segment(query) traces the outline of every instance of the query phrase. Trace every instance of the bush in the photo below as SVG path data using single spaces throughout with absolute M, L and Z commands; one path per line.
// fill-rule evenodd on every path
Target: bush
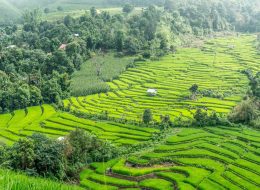
M 117 156 L 117 152 L 118 152 L 115 146 L 114 146 L 110 143 L 106 141 L 103 141 L 99 139 L 94 135 L 86 132 L 85 131 L 80 129 L 76 129 L 76 130 L 71 132 L 67 138 L 68 145 L 71 150 L 70 154 L 68 156 L 68 161 L 74 165 L 80 163 L 84 164 L 84 165 L 89 163 L 94 162 L 106 161 L 113 158 Z
M 57 8 L 58 11 L 63 11 L 64 10 L 63 7 L 59 6 Z
M 149 124 L 153 119 L 152 112 L 150 109 L 146 109 L 143 114 L 143 121 L 145 124 Z
M 193 117 L 194 117 L 194 123 L 192 124 L 199 126 L 215 126 L 223 123 L 220 122 L 224 120 L 221 120 L 219 116 L 216 112 L 212 112 L 211 114 L 208 114 L 208 112 L 201 109 L 197 109 Z
M 257 108 L 255 104 L 252 100 L 245 100 L 235 107 L 229 115 L 228 118 L 231 122 L 238 123 L 248 124 L 255 119 L 257 119 Z
M 8 147 L 0 146 L 0 165 L 3 167 L 7 167 L 14 170 L 23 171 L 30 175 L 48 177 L 61 180 L 66 179 L 77 179 L 80 171 L 87 163 L 106 161 L 115 157 L 120 153 L 113 145 L 106 141 L 102 141 L 95 136 L 82 130 L 78 130 L 72 132 L 62 140 L 50 139 L 43 135 L 39 134 L 34 134 L 30 137 L 21 139 L 12 146 Z
M 222 93 L 214 91 L 215 90 L 208 89 L 206 90 L 202 90 L 197 92 L 205 97 L 210 97 L 214 98 L 223 99 L 224 97 L 224 95 Z
M 124 4 L 123 11 L 123 12 L 128 13 L 132 12 L 134 10 L 134 6 L 130 4 L 126 4 L 125 6 Z

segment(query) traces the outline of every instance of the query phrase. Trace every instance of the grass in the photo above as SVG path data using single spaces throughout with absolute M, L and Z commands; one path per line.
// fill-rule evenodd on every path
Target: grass
M 65 16 L 69 15 L 73 17 L 73 18 L 77 18 L 83 15 L 87 12 L 88 13 L 91 7 L 90 5 L 85 6 L 81 4 L 75 5 L 77 4 L 73 4 L 76 6 L 71 6 L 71 4 L 68 6 L 63 6 L 65 9 L 62 11 L 58 11 L 56 8 L 58 7 L 51 7 L 50 11 L 51 12 L 47 14 L 43 14 L 43 20 L 52 21 L 62 20 Z M 111 15 L 118 14 L 122 13 L 122 8 L 120 7 L 103 7 L 103 4 L 101 8 L 97 8 L 98 10 L 103 11 L 109 12 Z M 140 7 L 136 7 L 134 11 L 130 15 L 142 13 L 141 12 L 142 8 Z
M 91 133 L 92 133 L 105 140 L 109 140 L 113 142 L 118 145 L 130 145 L 137 144 L 151 140 L 153 134 L 158 132 L 160 130 L 146 127 L 139 127 L 125 124 L 121 124 L 109 121 L 95 121 L 93 120 L 80 118 L 68 113 L 62 112 L 57 112 L 52 106 L 48 105 L 41 105 L 43 106 L 28 107 L 27 111 L 23 110 L 18 110 L 13 112 L 13 114 L 6 114 L 0 115 L 0 143 L 12 144 L 19 139 L 28 136 L 32 135 L 34 133 L 42 133 L 52 138 L 56 138 L 67 135 L 69 132 L 79 128 Z M 77 101 L 76 99 L 73 101 Z
M 201 190 L 214 189 L 218 190 L 227 189 L 235 189 L 233 190 L 243 189 L 254 190 L 260 187 L 259 181 L 260 177 L 259 168 L 259 155 L 255 154 L 258 149 L 251 144 L 256 140 L 253 138 L 245 142 L 241 137 L 250 135 L 256 137 L 259 135 L 259 131 L 254 130 L 243 127 L 234 129 L 220 126 L 209 131 L 208 128 L 181 128 L 176 135 L 168 137 L 164 143 L 147 152 L 139 153 L 126 159 L 124 158 L 115 160 L 105 163 L 95 163 L 90 166 L 95 169 L 91 170 L 91 177 L 87 179 L 93 182 L 98 182 L 102 185 L 106 183 L 110 185 L 112 184 L 118 188 L 122 187 L 121 179 L 130 181 L 129 185 L 134 183 L 134 188 L 163 189 L 173 189 L 173 187 L 180 189 L 203 189 Z M 90 169 L 88 169 L 82 172 L 83 174 Z M 243 145 L 242 149 L 247 151 L 240 151 Z M 174 143 L 170 142 L 174 139 Z M 235 151 L 231 151 L 234 147 Z
M 97 93 L 103 92 L 107 92 L 110 89 L 108 84 L 105 83 L 105 81 L 111 81 L 117 78 L 122 72 L 126 70 L 127 65 L 131 64 L 133 60 L 133 58 L 126 57 L 122 58 L 117 58 L 112 54 L 108 54 L 103 56 L 99 55 L 89 60 L 81 66 L 81 67 L 80 71 L 75 72 L 72 77 L 72 81 L 71 85 L 72 95 L 77 96 L 82 96 Z M 98 71 L 100 71 L 100 74 L 97 74 Z
M 231 110 L 236 103 L 240 101 L 247 90 L 248 80 L 240 71 L 247 68 L 251 68 L 255 72 L 260 69 L 251 43 L 255 36 L 242 36 L 211 40 L 212 43 L 205 43 L 206 51 L 192 48 L 182 48 L 176 54 L 163 57 L 158 61 L 139 62 L 135 67 L 124 71 L 127 61 L 121 65 L 118 60 L 110 55 L 102 59 L 111 60 L 112 66 L 108 61 L 102 66 L 107 67 L 97 80 L 110 88 L 108 92 L 70 98 L 64 101 L 64 106 L 72 111 L 82 112 L 84 114 L 97 115 L 107 113 L 109 118 L 140 121 L 144 109 L 148 108 L 152 109 L 155 120 L 159 120 L 161 115 L 170 115 L 172 119 L 179 117 L 189 120 L 197 107 L 206 107 L 210 112 L 215 111 L 226 114 Z M 247 189 L 252 190 L 259 189 L 260 161 L 259 155 L 260 131 L 243 127 L 229 127 L 219 126 L 214 128 L 209 126 L 202 128 L 179 128 L 177 135 L 172 135 L 157 145 L 144 152 L 103 163 L 94 163 L 82 171 L 80 185 L 84 188 L 97 190 L 102 189 L 140 189 L 144 188 L 155 189 L 171 189 L 175 187 L 179 189 Z M 133 145 L 149 141 L 159 130 L 154 128 L 142 127 L 114 122 L 79 118 L 69 113 L 57 111 L 50 105 L 43 105 L 15 111 L 11 114 L 0 115 L 0 139 L 1 143 L 11 144 L 18 140 L 35 132 L 41 132 L 53 138 L 64 136 L 73 129 L 80 128 L 93 133 L 102 139 L 112 141 L 116 146 Z M 190 94 L 188 89 L 194 82 L 198 84 L 201 90 L 210 89 L 225 94 L 224 99 L 198 96 L 197 100 L 193 101 L 187 98 Z M 84 73 L 91 73 L 91 63 L 86 63 L 80 72 L 75 74 L 73 81 L 85 81 L 90 75 Z M 158 95 L 154 97 L 147 96 L 145 91 L 149 88 L 158 88 Z M 86 89 L 96 88 L 95 84 L 81 84 L 77 82 L 73 84 L 81 85 Z M 230 43 L 235 44 L 235 49 L 231 50 L 227 48 Z M 214 51 L 217 51 L 217 58 L 213 64 Z M 114 73 L 108 70 L 120 65 Z M 217 43 L 216 50 L 212 44 Z M 90 93 L 88 90 L 83 92 Z
M 53 181 L 46 179 L 41 178 L 29 177 L 23 174 L 12 172 L 8 170 L 0 170 L 0 189 L 7 190 L 29 190 L 27 189 L 34 190 L 81 190 L 85 189 L 77 186 L 67 185 L 66 184 Z
M 140 186 L 144 187 L 145 188 L 151 188 L 155 190 L 172 190 L 173 188 L 173 187 L 172 183 L 169 182 L 165 180 L 161 179 L 147 179 L 145 180 L 144 180 L 140 182 Z
M 80 95 L 96 93 L 92 95 L 80 97 L 77 102 L 71 101 L 69 105 L 65 99 L 65 107 L 70 107 L 70 109 L 86 113 L 99 115 L 106 111 L 111 118 L 125 119 L 137 121 L 141 120 L 144 109 L 151 109 L 155 120 L 160 120 L 160 115 L 168 115 L 173 119 L 177 117 L 181 117 L 187 120 L 191 119 L 196 108 L 204 108 L 211 112 L 215 111 L 222 114 L 228 114 L 246 93 L 249 80 L 241 71 L 249 68 L 256 72 L 258 71 L 257 67 L 258 61 L 256 57 L 256 51 L 252 42 L 256 36 L 248 35 L 244 35 L 240 37 L 229 37 L 210 40 L 211 43 L 205 43 L 204 46 L 208 51 L 192 48 L 187 48 L 179 49 L 176 54 L 171 54 L 161 58 L 159 61 L 149 61 L 136 63 L 136 68 L 130 68 L 124 72 L 118 77 L 105 77 L 101 80 L 92 79 L 90 80 L 83 80 L 83 76 L 78 73 L 83 72 L 88 73 L 91 69 L 91 63 L 86 63 L 80 72 L 75 74 L 73 89 L 79 88 L 83 88 L 73 95 Z M 196 101 L 188 99 L 190 95 L 189 88 L 195 83 L 198 85 L 200 90 L 211 90 L 223 95 L 223 98 L 218 98 L 198 96 Z M 158 92 L 157 96 L 153 97 L 147 96 L 146 91 L 150 88 L 156 88 Z M 236 48 L 233 50 L 228 50 L 228 44 L 234 44 Z M 105 71 L 109 71 L 109 75 L 115 76 L 108 67 Z M 214 62 L 215 50 L 217 53 L 217 58 Z M 82 92 L 89 87 L 90 91 Z M 124 70 L 119 69 L 119 74 Z M 99 81 L 110 81 L 105 83 Z M 242 63 L 247 61 L 247 65 Z

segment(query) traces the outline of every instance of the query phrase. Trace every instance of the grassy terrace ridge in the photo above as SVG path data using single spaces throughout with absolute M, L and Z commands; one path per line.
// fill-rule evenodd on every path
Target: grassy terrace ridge
M 40 106 L 30 107 L 26 110 L 19 110 L 15 111 L 11 114 L 4 114 L 0 115 L 0 143 L 12 144 L 20 138 L 31 135 L 34 133 L 42 133 L 50 137 L 56 138 L 67 135 L 71 131 L 75 130 L 77 128 L 83 129 L 89 132 L 93 133 L 102 139 L 111 141 L 115 144 L 120 146 L 123 145 L 131 145 L 140 143 L 145 142 L 151 139 L 155 133 L 159 132 L 159 129 L 131 126 L 133 125 L 119 124 L 114 122 L 102 121 L 94 121 L 92 120 L 79 118 L 71 114 L 62 112 L 57 112 L 52 106 L 48 105 L 44 105 Z
M 180 49 L 177 53 L 166 56 L 157 61 L 138 62 L 135 68 L 131 68 L 120 75 L 118 79 L 106 83 L 111 87 L 109 92 L 80 97 L 73 97 L 64 101 L 64 107 L 73 111 L 90 115 L 104 114 L 106 110 L 109 117 L 139 121 L 145 108 L 152 108 L 155 120 L 159 120 L 160 115 L 170 115 L 172 119 L 179 117 L 188 119 L 192 117 L 192 113 L 199 107 L 204 107 L 211 111 L 226 114 L 240 101 L 246 93 L 249 80 L 240 72 L 248 68 L 255 72 L 259 71 L 259 59 L 253 45 L 254 36 L 244 35 L 243 36 L 214 39 L 206 42 L 201 49 L 189 48 Z M 103 163 L 93 163 L 81 172 L 80 182 L 81 188 L 94 190 L 105 189 L 109 190 L 126 189 L 148 189 L 161 190 L 174 189 L 187 190 L 230 189 L 234 190 L 245 189 L 253 190 L 260 189 L 260 137 L 260 131 L 247 128 L 231 128 L 220 126 L 217 127 L 193 128 L 179 128 L 177 135 L 170 136 L 164 141 L 148 150 L 126 157 L 120 158 Z M 42 133 L 54 138 L 67 135 L 71 131 L 79 128 L 96 134 L 99 138 L 111 141 L 118 146 L 133 145 L 146 142 L 152 139 L 160 131 L 153 128 L 139 127 L 127 124 L 121 124 L 111 121 L 97 121 L 90 119 L 83 119 L 69 113 L 58 111 L 51 105 L 41 105 L 0 115 L 0 143 L 12 144 L 20 138 L 31 135 L 36 132 Z M 186 97 L 190 96 L 189 89 L 193 83 L 198 84 L 200 90 L 213 90 L 223 95 L 223 99 L 198 96 L 197 100 L 193 101 Z M 158 95 L 154 97 L 147 96 L 146 91 L 149 87 L 158 89 Z M 2 180 L 11 180 L 12 173 L 6 178 L 0 178 L 0 188 Z
M 210 111 L 215 111 L 219 113 L 227 114 L 242 98 L 246 94 L 248 82 L 246 75 L 240 72 L 246 69 L 250 69 L 254 72 L 259 71 L 259 57 L 254 46 L 255 35 L 243 35 L 238 37 L 232 37 L 212 39 L 205 43 L 201 49 L 195 48 L 187 48 L 179 49 L 176 54 L 171 54 L 162 58 L 158 61 L 150 61 L 137 63 L 135 68 L 131 68 L 119 76 L 119 78 L 107 83 L 110 87 L 110 91 L 106 93 L 102 93 L 81 97 L 73 97 L 64 101 L 64 105 L 72 110 L 90 114 L 100 114 L 106 110 L 110 118 L 121 118 L 130 120 L 141 121 L 143 110 L 149 108 L 153 111 L 155 120 L 159 120 L 161 115 L 169 115 L 173 118 L 180 117 L 188 119 L 192 117 L 193 112 L 199 107 L 207 108 Z M 199 86 L 199 90 L 211 90 L 223 96 L 218 98 L 198 96 L 196 101 L 193 101 L 188 98 L 190 94 L 188 89 L 195 83 Z M 147 96 L 146 91 L 150 88 L 154 88 L 158 90 L 157 96 L 153 97 Z
M 12 172 L 8 170 L 0 170 L 0 189 L 3 190 L 29 190 L 27 189 L 34 190 L 43 190 L 47 189 L 54 190 L 83 190 L 85 189 L 77 186 L 67 185 L 57 182 L 40 178 L 30 177 L 26 176 L 26 175 L 13 172 Z
M 242 189 L 254 190 L 260 188 L 260 167 L 255 163 L 259 163 L 259 147 L 254 146 L 252 142 L 260 142 L 260 139 L 255 139 L 255 135 L 259 136 L 260 132 L 249 128 L 237 128 L 231 129 L 219 126 L 218 128 L 207 127 L 202 129 L 194 128 L 182 128 L 177 135 L 169 137 L 165 144 L 157 145 L 152 151 L 140 153 L 129 157 L 112 160 L 106 163 L 93 163 L 81 173 L 81 186 L 96 190 L 104 188 L 111 190 L 131 188 L 136 189 L 144 189 L 144 188 L 156 190 L 181 189 L 181 190 L 210 189 L 218 190 L 227 189 L 237 190 Z M 243 140 L 238 135 L 244 136 Z

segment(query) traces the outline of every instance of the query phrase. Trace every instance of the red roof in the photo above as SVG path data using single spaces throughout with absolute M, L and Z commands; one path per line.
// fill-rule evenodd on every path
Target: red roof
M 67 45 L 68 44 L 60 44 L 62 45 L 58 48 L 60 49 L 65 50 Z

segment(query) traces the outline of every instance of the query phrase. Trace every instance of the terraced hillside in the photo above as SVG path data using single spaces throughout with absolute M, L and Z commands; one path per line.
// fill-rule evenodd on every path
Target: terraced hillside
M 81 175 L 81 186 L 96 190 L 103 189 L 111 190 L 122 189 L 130 189 L 134 190 L 142 189 L 165 190 L 179 189 L 182 190 L 196 190 L 194 189 L 217 190 L 227 189 L 238 190 L 242 189 L 255 190 L 260 189 L 260 150 L 260 132 L 245 128 L 229 128 L 223 127 L 213 128 L 210 127 L 202 129 L 181 129 L 177 136 L 172 136 L 167 139 L 166 143 L 156 146 L 154 150 L 129 157 L 110 161 L 106 163 L 92 163 L 89 168 L 83 171 Z
M 31 107 L 25 110 L 18 110 L 11 114 L 6 114 L 0 115 L 0 142 L 8 144 L 11 144 L 19 139 L 19 138 L 31 135 L 36 132 L 45 134 L 50 137 L 57 138 L 61 136 L 64 136 L 76 128 L 80 128 L 93 133 L 99 137 L 105 140 L 109 140 L 113 142 L 117 145 L 130 145 L 139 143 L 147 141 L 151 139 L 153 135 L 159 131 L 159 130 L 151 128 L 142 128 L 130 125 L 126 125 L 118 123 L 112 122 L 99 122 L 91 120 L 79 118 L 68 113 L 58 112 L 55 111 L 54 107 L 48 105 L 39 106 Z
M 141 62 L 137 63 L 136 67 L 130 69 L 121 75 L 118 80 L 108 83 L 110 87 L 110 92 L 92 95 L 84 97 L 75 97 L 64 101 L 65 107 L 88 114 L 100 114 L 107 110 L 109 117 L 119 118 L 123 118 L 140 121 L 145 108 L 151 108 L 157 121 L 161 115 L 170 115 L 172 119 L 178 117 L 187 118 L 191 118 L 193 113 L 196 108 L 201 107 L 220 113 L 227 113 L 240 101 L 247 91 L 248 85 L 248 78 L 240 72 L 248 68 L 254 71 L 259 71 L 259 58 L 254 47 L 255 36 L 241 36 L 239 37 L 233 37 L 222 39 L 216 39 L 208 41 L 201 49 L 189 48 L 180 49 L 177 53 L 163 57 L 160 61 L 146 62 Z M 200 91 L 208 90 L 221 95 L 220 98 L 206 97 L 198 96 L 196 102 L 189 99 L 190 94 L 189 89 L 194 83 L 198 84 Z M 158 90 L 157 96 L 153 97 L 147 96 L 146 91 L 150 88 L 154 88 Z

